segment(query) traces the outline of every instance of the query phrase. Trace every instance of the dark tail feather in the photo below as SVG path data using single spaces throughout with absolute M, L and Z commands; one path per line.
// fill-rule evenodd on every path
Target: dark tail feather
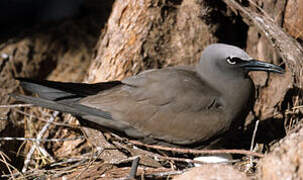
M 71 99 L 72 97 L 74 98 L 72 99 L 77 98 L 74 93 L 67 92 L 61 89 L 62 84 L 60 83 L 45 81 L 40 81 L 28 79 L 20 78 L 16 78 L 20 81 L 20 85 L 26 90 L 33 93 L 37 93 L 39 97 L 43 98 L 44 99 L 58 101 L 64 99 Z M 78 96 L 79 99 L 82 96 Z
M 39 98 L 27 96 L 12 94 L 9 95 L 13 97 L 17 100 L 31 104 L 32 104 L 50 109 L 70 113 L 76 116 L 90 115 L 94 116 L 101 117 L 108 119 L 112 119 L 110 113 L 100 110 L 86 106 L 79 104 L 67 103 L 67 104 L 46 99 Z
M 89 95 L 94 95 L 103 90 L 105 90 L 121 84 L 121 82 L 120 81 L 116 81 L 100 83 L 93 84 L 79 83 L 70 83 L 60 82 L 41 80 L 35 80 L 24 78 L 15 78 L 20 81 L 20 85 L 25 89 L 33 93 L 37 93 L 41 98 L 49 100 L 60 101 L 73 102 L 79 99 L 80 98 L 85 97 Z
M 10 94 L 8 94 L 17 100 L 20 101 L 27 103 L 32 104 L 43 107 L 50 109 L 51 109 L 64 112 L 68 112 L 72 114 L 75 114 L 76 112 L 74 109 L 60 104 L 53 101 L 48 100 L 34 97 L 26 96 L 22 95 Z
M 118 81 L 103 83 L 92 84 L 78 83 L 70 83 L 58 82 L 42 80 L 35 80 L 24 78 L 15 78 L 20 81 L 20 84 L 24 89 L 33 93 L 37 93 L 39 98 L 21 95 L 11 94 L 9 95 L 20 101 L 51 109 L 60 111 L 70 113 L 76 116 L 90 115 L 100 117 L 107 119 L 112 119 L 110 113 L 97 109 L 76 103 L 82 98 L 87 96 L 96 94 L 101 91 L 107 89 L 111 88 L 122 83 Z

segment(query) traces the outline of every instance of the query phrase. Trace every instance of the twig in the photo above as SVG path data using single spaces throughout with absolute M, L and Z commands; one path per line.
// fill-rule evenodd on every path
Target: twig
M 148 178 L 162 177 L 166 176 L 175 175 L 183 174 L 185 172 L 189 170 L 181 170 L 179 171 L 174 171 L 162 172 L 151 174 L 146 174 L 145 176 Z
M 125 158 L 127 159 L 118 160 L 111 162 L 108 164 L 117 165 L 118 165 L 122 163 L 132 162 L 133 161 L 138 157 L 140 158 L 140 156 L 132 156 L 134 157 Z
M 0 155 L 2 159 L 3 160 L 0 160 L 2 162 L 5 164 L 10 174 L 13 174 L 11 168 L 12 166 L 7 162 L 5 157 L 4 156 L 2 151 L 1 150 Z
M 130 174 L 129 175 L 129 179 L 135 179 L 136 174 L 140 159 L 140 158 L 138 155 L 133 161 L 131 167 Z
M 25 162 L 24 160 L 24 165 L 22 169 L 22 172 L 26 172 L 28 166 L 31 159 L 32 155 L 37 147 L 39 146 L 40 142 L 41 141 L 37 141 L 31 148 L 26 157 Z M 37 137 L 38 140 L 42 139 L 41 138 L 44 134 L 50 125 L 55 119 L 55 118 L 59 113 L 58 111 L 54 111 L 48 122 L 47 122 L 38 134 Z
M 98 160 L 99 156 L 99 154 L 95 155 L 92 156 L 91 153 L 85 153 L 87 154 L 82 154 L 80 158 L 75 158 L 65 159 L 61 162 L 58 162 L 58 161 L 54 163 L 48 165 L 51 167 L 58 166 L 63 166 L 65 164 L 71 163 L 75 162 L 80 161 L 83 163 L 88 160 L 91 160 L 93 158 L 96 160 Z M 125 162 L 129 162 L 133 160 L 135 158 L 133 157 L 130 158 L 125 160 L 118 161 L 110 164 L 119 164 Z M 112 148 L 104 148 L 104 150 L 112 150 Z
M 197 164 L 205 164 L 207 163 L 198 160 L 194 160 L 186 158 L 182 158 L 170 157 L 164 156 L 150 152 L 151 151 L 146 151 L 142 150 L 146 156 L 148 156 L 158 161 L 159 161 L 159 159 L 175 161 L 190 163 Z M 115 142 L 112 142 L 117 146 L 118 146 L 129 151 L 128 148 L 124 147 L 126 146 L 118 142 L 113 141 Z M 221 163 L 231 163 L 240 161 L 238 160 L 233 160 L 232 161 L 224 162 Z
M 96 157 L 97 158 L 94 158 L 94 154 L 90 159 L 92 159 L 86 167 L 77 175 L 75 179 L 79 179 L 84 172 L 97 160 L 104 151 L 106 149 L 103 148 L 100 150 L 99 151 L 97 147 L 97 153 L 98 153 Z
M 257 120 L 255 124 L 254 130 L 253 133 L 250 147 L 250 151 L 253 152 L 255 141 L 255 139 L 259 123 L 259 120 Z M 253 156 L 250 156 L 250 167 L 253 167 Z
M 42 117 L 37 117 L 31 114 L 26 113 L 22 111 L 15 109 L 15 111 L 26 116 L 31 116 L 37 119 L 38 120 L 45 122 L 49 122 L 49 120 L 41 118 Z M 52 122 L 50 122 L 51 124 L 59 126 L 62 126 L 74 128 L 80 128 L 80 126 L 76 125 L 72 125 L 64 123 Z
M 13 179 L 15 179 L 14 176 L 12 176 L 13 174 L 12 169 L 11 171 L 11 167 L 13 169 L 23 176 L 24 175 L 20 172 L 19 171 L 19 170 L 5 160 L 7 159 L 5 158 L 9 158 L 1 151 L 0 150 L 0 155 L 2 159 L 0 159 L 0 162 L 3 162 L 6 166 L 10 173 L 10 175 L 11 175 Z M 3 175 L 2 176 L 3 178 Z
M 78 136 L 80 137 L 70 138 L 61 138 L 45 139 L 30 138 L 20 137 L 0 137 L 0 141 L 26 141 L 43 142 L 57 142 L 68 141 L 72 141 L 81 139 L 85 139 L 84 138 L 83 136 Z
M 227 161 L 223 162 L 220 162 L 208 163 L 197 160 L 194 160 L 186 158 L 185 158 L 169 157 L 160 155 L 156 155 L 155 153 L 155 155 L 151 157 L 160 159 L 169 160 L 183 162 L 197 164 L 219 164 L 223 163 L 221 164 L 232 163 L 240 161 L 238 160 L 232 160 L 225 162 Z M 149 156 L 151 156 L 150 154 Z
M 46 149 L 40 146 L 37 146 L 38 149 L 40 153 L 44 155 L 45 157 L 49 157 L 52 162 L 54 162 L 55 161 L 53 157 L 45 150 Z
M 193 154 L 223 154 L 227 153 L 232 154 L 238 154 L 249 155 L 257 157 L 261 157 L 260 158 L 264 156 L 263 154 L 249 151 L 245 150 L 233 149 L 212 150 L 196 150 L 192 149 L 176 148 L 162 146 L 156 145 L 151 145 L 142 143 L 138 141 L 132 140 L 129 141 L 129 142 L 136 145 L 141 146 L 143 146 L 149 148 L 162 150 L 166 151 L 170 151 L 182 153 Z
M 10 105 L 0 105 L 0 108 L 9 108 L 24 107 L 31 107 L 35 105 L 32 104 L 14 104 Z
M 91 158 L 83 157 L 85 158 L 78 158 L 64 159 L 64 161 L 60 162 L 56 162 L 52 164 L 48 165 L 51 167 L 60 166 L 64 166 L 62 165 L 67 164 L 82 161 L 80 162 L 84 162 L 89 159 Z
M 299 105 L 299 106 L 292 107 L 292 110 L 297 109 L 303 108 L 303 105 Z
M 72 128 L 76 128 L 80 129 L 81 126 L 77 125 L 68 124 L 66 123 L 52 122 L 51 124 L 53 125 L 67 127 Z M 45 122 L 49 122 L 47 120 L 39 118 L 36 118 L 39 120 Z
M 39 179 L 39 176 L 45 176 L 46 172 L 51 173 L 59 173 L 58 171 L 54 170 L 45 170 L 35 169 L 31 169 L 33 170 L 28 170 L 27 172 L 23 174 L 20 172 L 8 175 L 2 175 L 2 177 L 6 178 L 10 178 L 27 179 Z M 22 177 L 23 178 L 18 178 L 18 177 L 21 173 Z M 64 173 L 66 173 L 65 171 Z M 62 172 L 61 174 L 63 174 Z M 33 178 L 30 178 L 31 177 Z

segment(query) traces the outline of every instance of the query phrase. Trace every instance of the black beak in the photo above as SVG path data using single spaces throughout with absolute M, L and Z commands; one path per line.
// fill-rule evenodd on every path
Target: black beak
M 258 60 L 252 59 L 253 60 L 246 61 L 240 64 L 240 68 L 241 67 L 248 71 L 264 71 L 278 73 L 282 74 L 286 71 L 280 67 L 276 65 L 264 62 Z

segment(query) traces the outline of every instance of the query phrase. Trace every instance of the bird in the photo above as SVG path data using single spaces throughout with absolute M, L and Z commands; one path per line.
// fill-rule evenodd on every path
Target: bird
M 283 74 L 285 70 L 279 66 L 254 59 L 239 47 L 221 43 L 216 43 L 208 46 L 203 50 L 199 62 L 194 66 L 180 66 L 146 70 L 138 74 L 119 81 L 100 82 L 93 84 L 49 81 L 24 78 L 17 78 L 24 89 L 39 96 L 38 97 L 15 94 L 11 94 L 16 100 L 59 111 L 69 113 L 78 118 L 80 122 L 87 121 L 112 131 L 120 133 L 127 137 L 152 143 L 161 142 L 178 146 L 188 146 L 196 144 L 202 144 L 223 134 L 242 124 L 254 101 L 255 87 L 248 73 L 252 71 L 263 71 Z

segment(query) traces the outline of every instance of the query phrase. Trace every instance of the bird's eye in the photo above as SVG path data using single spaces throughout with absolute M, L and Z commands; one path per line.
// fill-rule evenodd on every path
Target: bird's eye
M 230 65 L 235 65 L 237 63 L 236 60 L 230 57 L 227 57 L 226 59 L 227 63 L 232 64 Z

